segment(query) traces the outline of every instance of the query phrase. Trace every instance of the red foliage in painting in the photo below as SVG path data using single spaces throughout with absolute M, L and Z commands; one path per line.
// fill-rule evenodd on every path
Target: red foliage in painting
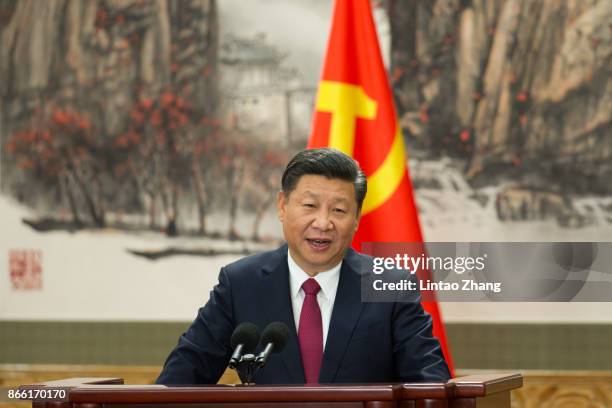
M 140 110 L 136 109 L 132 109 L 130 113 L 130 116 L 134 123 L 138 125 L 140 125 L 144 122 L 145 118 L 143 113 Z
M 32 160 L 28 159 L 24 159 L 17 163 L 17 167 L 18 167 L 22 169 L 31 169 L 34 167 L 34 163 Z
M 150 98 L 143 98 L 142 100 L 141 98 L 139 105 L 142 109 L 146 110 L 150 110 L 152 108 L 153 104 L 153 100 Z
M 157 143 L 160 145 L 164 145 L 166 142 L 166 134 L 163 132 L 158 132 L 156 138 Z
M 272 151 L 267 151 L 264 156 L 264 160 L 271 165 L 278 166 L 284 166 L 284 165 L 287 161 L 286 153 L 282 151 L 278 150 L 273 151 L 271 150 Z
M 164 92 L 166 93 L 163 93 L 161 98 L 162 106 L 167 107 L 171 106 L 175 99 L 175 98 L 173 94 L 169 92 Z
M 176 107 L 180 109 L 187 108 L 188 106 L 185 100 L 180 97 L 176 97 L 175 102 Z
M 129 142 L 128 138 L 124 135 L 120 135 L 120 136 L 116 138 L 115 142 L 115 146 L 118 147 L 123 148 L 128 147 L 129 143 Z
M 395 67 L 392 72 L 391 77 L 391 82 L 394 83 L 398 81 L 402 76 L 403 75 L 403 71 L 401 68 L 397 67 Z
M 111 22 L 108 13 L 104 8 L 101 7 L 97 10 L 95 18 L 94 25 L 97 29 L 104 29 L 108 28 L 111 24 Z
M 419 119 L 422 123 L 426 123 L 429 122 L 429 117 L 428 108 L 426 105 L 422 105 L 419 110 Z
M 603 41 L 603 39 L 598 37 L 592 37 L 590 39 L 591 45 L 595 50 Z
M 151 115 L 150 120 L 151 124 L 158 127 L 161 126 L 162 122 L 161 112 L 159 110 L 155 110 Z
M 516 100 L 521 103 L 523 103 L 527 102 L 528 98 L 528 93 L 525 91 L 520 91 L 522 92 L 518 92 L 516 96 Z
M 139 144 L 141 141 L 141 137 L 139 133 L 131 131 L 133 132 L 127 132 L 126 136 L 129 141 L 134 144 Z
M 463 142 L 467 142 L 470 140 L 471 136 L 471 134 L 469 130 L 465 129 L 466 130 L 461 131 L 459 135 L 460 140 Z
M 118 177 L 124 176 L 128 171 L 128 169 L 126 165 L 124 164 L 118 164 L 113 167 L 113 174 Z
M 97 146 L 97 142 L 91 135 L 92 124 L 89 118 L 83 114 L 75 110 L 67 108 L 54 108 L 47 120 L 41 122 L 37 125 L 14 132 L 6 145 L 6 151 L 15 157 L 17 166 L 25 170 L 39 170 L 49 175 L 53 175 L 67 166 L 69 162 L 75 163 L 79 161 L 86 160 Z
M 200 120 L 200 124 L 205 126 L 209 125 L 210 126 L 218 126 L 219 121 L 212 118 L 206 117 L 202 117 Z
M 141 142 L 140 136 L 135 136 L 146 132 L 144 126 L 149 126 L 158 131 L 156 139 L 156 143 L 163 144 L 168 139 L 166 134 L 178 131 L 192 124 L 191 115 L 191 108 L 188 102 L 183 98 L 170 91 L 166 91 L 161 94 L 157 100 L 150 98 L 143 98 L 138 101 L 130 111 L 130 117 L 131 121 L 129 125 L 130 132 L 130 136 L 125 140 L 119 137 L 115 143 L 125 147 L 131 143 L 136 144 Z
M 442 42 L 446 45 L 450 45 L 454 43 L 455 41 L 455 37 L 449 34 L 448 34 L 444 36 Z
M 53 112 L 52 117 L 52 119 L 55 124 L 60 125 L 67 125 L 70 121 L 70 120 L 66 112 L 58 109 L 57 109 Z
M 14 140 L 10 140 L 5 146 L 6 151 L 10 154 L 12 154 L 16 152 L 17 146 Z
M 77 125 L 77 127 L 83 130 L 87 130 L 91 128 L 91 123 L 88 118 L 83 117 L 79 119 L 76 125 Z
M 229 155 L 222 155 L 220 158 L 220 162 L 223 167 L 225 168 L 230 166 L 232 162 L 231 157 L 230 159 Z
M 91 122 L 88 118 L 77 111 L 66 109 L 58 109 L 53 110 L 52 117 L 52 121 L 51 126 L 70 132 L 86 131 L 92 128 Z

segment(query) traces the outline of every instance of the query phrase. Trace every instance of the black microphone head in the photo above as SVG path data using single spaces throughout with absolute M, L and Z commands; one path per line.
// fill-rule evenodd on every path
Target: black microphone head
M 252 353 L 255 349 L 259 341 L 259 331 L 256 325 L 252 323 L 248 322 L 243 322 L 237 326 L 233 333 L 231 337 L 231 348 L 234 349 L 240 344 L 243 344 L 245 353 Z
M 261 338 L 261 342 L 264 346 L 270 343 L 274 343 L 274 352 L 278 352 L 282 350 L 286 343 L 289 336 L 289 329 L 287 325 L 281 322 L 273 322 L 267 325 L 262 334 Z

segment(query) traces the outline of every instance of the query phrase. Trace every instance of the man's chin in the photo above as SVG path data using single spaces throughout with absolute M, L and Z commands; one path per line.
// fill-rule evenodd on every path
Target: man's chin
M 328 257 L 322 257 L 310 257 L 306 259 L 311 269 L 317 272 L 323 272 L 331 269 L 339 263 L 340 263 L 341 259 L 335 260 L 334 257 L 326 256 Z

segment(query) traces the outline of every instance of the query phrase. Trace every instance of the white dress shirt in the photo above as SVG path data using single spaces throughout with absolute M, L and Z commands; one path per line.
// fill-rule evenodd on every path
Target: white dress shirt
M 338 286 L 341 266 L 341 262 L 331 269 L 317 274 L 314 278 L 321 288 L 317 295 L 317 299 L 322 317 L 323 341 L 323 347 L 325 347 L 331 316 Z M 288 257 L 289 279 L 293 312 L 296 330 L 299 330 L 299 323 L 301 311 L 305 296 L 302 286 L 305 281 L 311 277 L 296 264 L 291 255 L 290 251 L 288 251 Z

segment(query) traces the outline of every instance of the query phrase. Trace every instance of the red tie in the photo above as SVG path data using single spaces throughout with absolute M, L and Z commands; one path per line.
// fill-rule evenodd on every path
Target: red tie
M 303 283 L 302 288 L 305 292 L 305 296 L 300 316 L 298 333 L 301 355 L 303 364 L 306 383 L 318 383 L 318 379 L 323 355 L 323 337 L 321 312 L 317 300 L 317 294 L 320 290 L 320 286 L 315 279 L 310 278 Z

